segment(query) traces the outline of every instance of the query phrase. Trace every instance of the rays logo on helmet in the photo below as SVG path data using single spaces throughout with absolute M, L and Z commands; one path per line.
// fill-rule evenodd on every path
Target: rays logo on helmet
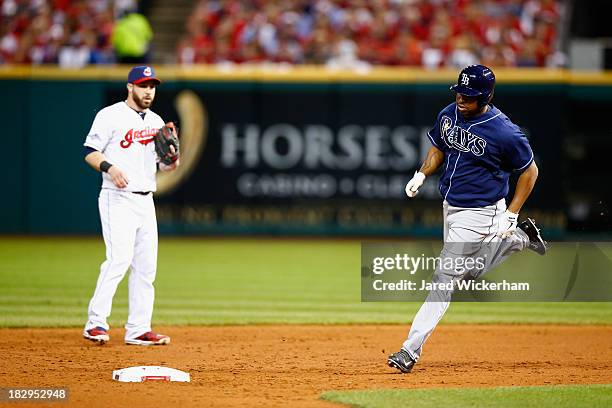
M 147 77 L 152 75 L 152 71 L 150 67 L 147 66 L 143 71 L 143 75 L 147 76 Z
M 461 76 L 461 84 L 464 85 L 469 85 L 469 76 L 467 74 L 463 73 Z

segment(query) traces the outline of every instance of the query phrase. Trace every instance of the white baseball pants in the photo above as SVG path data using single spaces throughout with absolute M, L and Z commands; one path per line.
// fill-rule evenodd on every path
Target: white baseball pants
M 483 257 L 487 260 L 482 270 L 465 270 L 460 273 L 452 269 L 444 269 L 442 265 L 434 272 L 432 282 L 447 283 L 470 277 L 476 279 L 502 262 L 511 255 L 526 248 L 529 240 L 526 234 L 519 229 L 510 237 L 502 240 L 496 236 L 500 229 L 500 223 L 506 209 L 505 198 L 494 204 L 480 208 L 467 208 L 453 207 L 444 202 L 443 206 L 444 224 L 444 246 L 441 253 L 440 258 L 455 257 Z M 429 294 L 413 320 L 407 339 L 403 344 L 402 348 L 407 351 L 414 361 L 419 361 L 424 343 L 431 334 L 449 307 L 453 291 L 432 290 Z
M 99 196 L 99 207 L 103 236 L 106 247 L 106 260 L 101 264 L 99 276 L 94 294 L 89 304 L 87 324 L 85 330 L 98 326 L 108 329 L 107 319 L 111 312 L 113 298 L 119 284 L 130 267 L 131 269 L 128 285 L 129 293 L 129 312 L 127 320 L 125 338 L 131 339 L 151 330 L 151 323 L 155 293 L 153 284 L 156 274 L 158 242 L 157 225 L 152 193 L 145 195 L 110 189 L 102 189 Z

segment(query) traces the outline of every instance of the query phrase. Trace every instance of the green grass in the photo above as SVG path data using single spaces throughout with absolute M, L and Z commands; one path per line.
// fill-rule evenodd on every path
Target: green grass
M 604 385 L 541 386 L 525 387 L 467 388 L 419 389 L 394 389 L 336 392 L 327 392 L 322 395 L 323 399 L 334 402 L 346 404 L 356 407 L 379 408 L 403 407 L 418 408 L 437 408 L 442 407 L 465 408 L 489 407 L 504 408 L 508 407 L 535 408 L 583 408 L 608 407 L 612 406 L 612 385 Z
M 360 241 L 269 239 L 167 239 L 160 240 L 159 265 L 156 286 L 155 323 L 178 325 L 277 323 L 409 323 L 420 304 L 415 303 L 361 303 L 360 298 Z M 56 238 L 0 238 L 0 327 L 55 326 L 81 326 L 85 320 L 88 301 L 94 290 L 100 264 L 104 258 L 104 247 L 101 238 Z M 612 303 L 455 303 L 444 318 L 445 323 L 584 323 L 612 324 Z M 122 325 L 127 316 L 127 279 L 123 280 L 115 297 L 111 325 Z

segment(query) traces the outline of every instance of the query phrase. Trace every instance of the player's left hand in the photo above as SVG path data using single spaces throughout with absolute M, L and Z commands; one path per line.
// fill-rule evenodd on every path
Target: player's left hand
M 405 188 L 406 195 L 411 198 L 415 197 L 418 193 L 418 189 L 422 186 L 426 177 L 424 173 L 416 171 L 413 177 L 407 184 Z
M 501 219 L 500 224 L 500 228 L 497 234 L 498 238 L 504 239 L 511 236 L 515 231 L 517 227 L 518 218 L 519 214 L 506 210 Z
M 155 149 L 160 162 L 168 166 L 170 166 L 176 162 L 180 155 L 180 145 L 178 137 L 178 130 L 173 122 L 169 122 L 158 130 L 154 138 Z

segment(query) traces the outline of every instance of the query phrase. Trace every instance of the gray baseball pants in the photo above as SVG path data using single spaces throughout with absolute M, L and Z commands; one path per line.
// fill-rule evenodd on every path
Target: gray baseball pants
M 439 257 L 444 258 L 452 257 L 473 258 L 481 257 L 485 259 L 484 268 L 458 271 L 453 269 L 444 269 L 445 262 L 441 262 L 435 271 L 431 281 L 441 283 L 457 282 L 462 279 L 474 279 L 478 278 L 505 260 L 509 256 L 526 248 L 529 240 L 526 234 L 519 229 L 510 237 L 502 240 L 496 236 L 501 228 L 500 224 L 506 209 L 505 199 L 501 199 L 495 204 L 480 208 L 463 208 L 450 206 L 445 200 L 443 204 L 444 226 L 444 246 Z M 403 344 L 402 348 L 407 351 L 414 361 L 418 361 L 421 355 L 423 346 L 450 305 L 452 290 L 437 290 L 430 291 L 425 301 L 417 313 L 412 323 L 407 339 Z

